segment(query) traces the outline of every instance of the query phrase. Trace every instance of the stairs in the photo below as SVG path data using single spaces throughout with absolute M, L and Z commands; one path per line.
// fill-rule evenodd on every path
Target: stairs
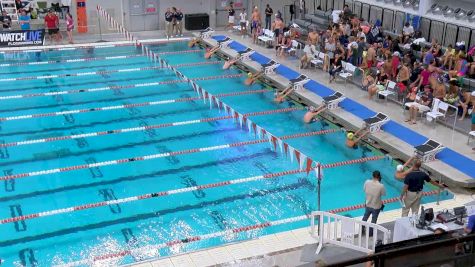
M 14 0 L 0 0 L 1 8 L 1 9 L 6 11 L 9 16 L 11 17 L 12 21 L 14 21 L 18 22 L 18 14 Z

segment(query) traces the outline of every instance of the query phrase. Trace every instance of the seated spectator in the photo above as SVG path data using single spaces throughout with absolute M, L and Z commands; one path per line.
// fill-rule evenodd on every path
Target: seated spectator
M 417 62 L 414 62 L 411 70 L 410 79 L 409 79 L 411 83 L 409 86 L 410 86 L 410 88 L 417 86 L 418 86 L 419 83 L 421 78 L 422 67 L 420 63 L 421 62 L 415 61 Z
M 443 62 L 442 64 L 444 69 L 448 70 L 451 70 L 452 68 L 455 52 L 451 44 L 449 44 L 442 58 Z
M 378 91 L 382 91 L 385 90 L 386 85 L 389 78 L 387 74 L 385 72 L 384 68 L 380 68 L 377 76 L 376 83 L 368 87 L 368 99 L 370 99 L 371 100 L 375 94 L 377 94 Z
M 413 37 L 414 33 L 414 29 L 412 25 L 411 26 L 409 22 L 406 22 L 402 30 L 401 43 L 405 44 L 406 43 L 410 40 L 409 39 Z
M 29 15 L 27 15 L 25 10 L 22 9 L 20 13 L 19 20 L 20 28 L 23 30 L 30 30 L 30 23 L 31 19 Z
M 424 88 L 424 91 L 421 96 L 419 100 L 417 101 L 412 102 L 412 105 L 410 105 L 409 112 L 409 118 L 404 122 L 409 122 L 413 124 L 416 124 L 416 119 L 419 112 L 425 112 L 429 111 L 432 104 L 433 98 L 433 97 L 430 86 L 427 84 Z
M 7 30 L 11 28 L 12 20 L 11 18 L 5 10 L 3 10 L 0 17 L 0 21 L 2 24 L 4 30 Z
M 331 65 L 329 72 L 330 76 L 329 83 L 330 83 L 336 79 L 336 74 L 342 71 L 342 62 L 341 55 L 338 53 L 336 53 L 335 56 L 333 63 Z
M 440 75 L 439 76 L 436 80 L 438 81 L 434 84 L 433 89 L 433 97 L 443 101 L 447 97 L 446 92 L 446 90 L 443 77 L 444 76 Z
M 443 97 L 443 101 L 451 105 L 457 105 L 459 101 L 459 92 L 458 87 L 454 85 L 450 85 L 448 92 L 444 98 Z
M 404 103 L 415 102 L 416 100 L 417 95 L 418 91 L 418 87 L 412 87 L 410 91 L 407 94 L 404 99 Z
M 459 54 L 454 70 L 452 70 L 448 72 L 450 79 L 455 78 L 460 79 L 464 77 L 465 77 L 466 74 L 468 69 L 468 63 L 466 59 L 466 57 L 464 53 L 460 53 L 462 54 Z
M 300 60 L 300 68 L 307 68 L 312 60 L 315 58 L 316 50 L 315 46 L 309 41 L 308 41 L 303 50 L 304 53 Z
M 292 44 L 292 40 L 289 33 L 287 32 L 286 32 L 281 40 L 281 41 L 276 47 L 276 56 L 284 56 L 284 52 L 289 50 L 291 48 Z
M 418 77 L 419 82 L 417 86 L 421 89 L 424 88 L 429 85 L 429 80 L 431 73 L 428 69 L 428 65 L 423 65 L 422 68 L 420 75 L 419 79 Z
M 404 63 L 399 65 L 399 68 L 397 76 L 396 81 L 401 92 L 404 92 L 409 86 L 410 73 L 409 71 L 408 64 Z
M 432 63 L 431 62 L 435 61 L 434 55 L 432 53 L 432 49 L 427 49 L 425 46 L 422 51 L 423 59 L 423 63 L 428 65 Z
M 375 77 L 374 72 L 370 71 L 372 70 L 368 70 L 364 72 L 362 79 L 362 89 L 366 91 L 368 91 L 369 87 L 375 84 L 376 82 L 376 81 Z
M 329 37 L 325 43 L 324 47 L 324 51 L 326 55 L 326 59 L 324 63 L 323 70 L 325 71 L 329 70 L 334 60 L 334 56 L 336 49 L 335 39 L 333 37 Z

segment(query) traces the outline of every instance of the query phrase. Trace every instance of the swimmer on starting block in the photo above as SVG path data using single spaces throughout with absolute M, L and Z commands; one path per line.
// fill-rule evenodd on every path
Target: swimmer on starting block
M 401 164 L 396 167 L 395 177 L 398 181 L 399 180 L 403 181 L 409 172 L 410 173 L 412 170 L 412 168 L 410 168 L 406 170 L 403 170 L 417 157 L 410 157 L 402 166 Z
M 282 103 L 285 99 L 293 90 L 293 86 L 291 86 L 285 89 L 281 92 L 276 94 L 276 98 L 275 96 L 274 101 L 278 103 Z
M 258 72 L 254 74 L 250 72 L 246 75 L 248 75 L 248 77 L 245 81 L 245 84 L 249 86 L 251 85 L 258 79 L 265 74 L 263 73 L 265 72 L 261 71 L 259 72 Z
M 198 38 L 193 38 L 188 44 L 189 47 L 192 48 L 196 45 L 200 43 L 202 40 L 201 38 L 197 37 Z
M 322 105 L 317 108 L 312 107 L 309 107 L 309 111 L 305 114 L 303 119 L 305 123 L 310 123 L 316 120 L 316 118 L 319 114 L 327 109 L 326 105 Z
M 369 131 L 367 128 L 363 127 L 364 128 L 359 129 L 356 133 L 350 132 L 347 133 L 346 145 L 347 147 L 356 149 L 357 148 L 357 144 L 365 135 L 369 133 Z

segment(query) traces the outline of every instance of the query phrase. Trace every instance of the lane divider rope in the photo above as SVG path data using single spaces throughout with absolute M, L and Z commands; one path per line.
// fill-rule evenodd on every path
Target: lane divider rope
M 76 165 L 51 169 L 30 172 L 3 176 L 0 176 L 0 180 L 9 180 L 36 176 L 40 176 L 64 172 L 73 171 L 98 167 L 116 165 L 133 162 L 150 160 L 180 155 L 191 154 L 203 152 L 214 151 L 237 147 L 264 143 L 269 142 L 268 138 L 262 138 L 264 139 L 259 139 L 226 144 L 206 147 L 188 149 L 163 153 L 152 154 L 130 158 L 125 158 L 88 164 Z M 311 133 L 306 133 L 306 135 L 311 136 L 326 134 L 330 132 L 342 131 L 339 129 L 335 129 L 331 131 L 329 130 L 316 131 Z M 298 134 L 294 135 L 288 135 L 283 139 L 292 139 L 300 136 L 302 134 Z M 264 135 L 264 131 L 260 134 Z
M 161 197 L 206 189 L 228 186 L 229 185 L 238 184 L 262 180 L 306 172 L 306 170 L 296 169 L 276 173 L 272 173 L 244 178 L 230 180 L 214 183 L 164 191 L 151 193 L 119 199 L 86 204 L 65 208 L 53 210 L 9 218 L 0 220 L 0 224 L 4 224 L 36 218 L 43 217 L 89 209 L 118 204 L 136 201 L 153 198 Z M 339 165 L 333 165 L 338 166 L 354 164 L 383 159 L 385 157 L 366 157 L 349 161 L 334 163 Z
M 86 265 L 91 266 L 97 264 L 97 262 L 114 259 L 136 254 L 137 253 L 141 254 L 145 251 L 157 251 L 169 247 L 173 247 L 178 245 L 182 245 L 204 240 L 226 236 L 228 236 L 239 233 L 251 231 L 268 228 L 274 226 L 308 220 L 310 215 L 311 214 L 299 216 L 273 221 L 269 221 L 251 225 L 234 228 L 212 233 L 194 236 L 190 236 L 173 240 L 155 245 L 149 245 L 132 249 L 128 249 L 116 252 L 99 255 L 84 259 L 63 264 L 53 265 L 57 267 L 70 267 Z M 364 208 L 365 204 L 363 204 L 353 206 L 330 210 L 329 213 L 338 213 L 356 210 Z M 393 198 L 382 201 L 385 203 L 397 202 L 399 198 Z M 438 191 L 431 191 L 427 192 L 423 192 L 423 195 L 434 195 L 438 193 Z
M 126 73 L 144 71 L 151 70 L 164 69 L 160 66 L 150 66 L 148 67 L 133 68 L 125 69 L 113 70 L 103 71 L 83 72 L 73 73 L 57 74 L 49 75 L 33 76 L 29 76 L 9 78 L 4 78 L 0 79 L 0 82 L 13 81 L 35 80 L 46 79 L 58 78 L 71 77 L 81 77 L 86 76 L 101 75 L 117 73 Z M 193 63 L 188 63 L 179 67 L 190 66 L 197 66 L 204 65 L 219 64 L 219 61 L 209 61 L 205 62 Z
M 140 127 L 126 128 L 95 132 L 86 133 L 74 135 L 70 135 L 50 137 L 43 138 L 23 141 L 19 141 L 0 144 L 0 147 L 10 147 L 27 145 L 50 142 L 61 141 L 75 139 L 109 135 L 116 134 L 133 132 L 140 131 L 145 131 L 151 129 L 156 129 L 163 128 L 186 125 L 209 122 L 230 119 L 235 117 L 231 115 L 227 115 L 229 116 L 224 116 L 183 121 L 144 126 Z M 255 116 L 295 111 L 296 110 L 300 110 L 300 108 L 287 108 L 285 109 L 281 109 L 275 110 L 274 109 L 272 113 L 268 113 L 268 111 L 260 113 L 256 112 L 247 114 L 244 115 L 249 116 Z M 228 96 L 242 95 L 254 93 L 262 93 L 268 90 L 259 90 L 239 92 L 241 94 L 231 93 L 233 94 Z M 201 98 L 185 98 L 182 100 L 196 100 Z M 222 97 L 227 97 L 224 93 Z
M 120 56 L 105 56 L 101 57 L 79 58 L 75 59 L 57 60 L 40 61 L 30 62 L 26 62 L 8 63 L 0 64 L 0 67 L 25 66 L 32 65 L 48 65 L 66 63 L 89 62 L 93 61 L 108 60 L 125 59 L 141 57 L 145 55 L 122 55 Z M 191 50 L 174 51 L 160 52 L 156 54 L 163 55 L 176 55 L 183 54 L 198 53 L 202 51 L 198 49 Z
M 0 96 L 0 100 L 5 100 L 16 99 L 37 97 L 48 96 L 62 95 L 82 93 L 91 92 L 96 92 L 112 90 L 121 89 L 126 89 L 142 87 L 149 87 L 153 86 L 186 82 L 182 80 L 167 80 L 169 81 L 156 82 L 144 83 L 125 85 L 109 86 L 96 88 L 82 89 L 76 89 L 54 92 L 38 93 L 24 94 L 14 95 Z M 204 78 L 209 78 L 210 80 L 215 79 L 228 78 L 228 76 L 211 76 L 207 77 L 201 77 Z M 199 66 L 196 64 L 193 65 L 189 64 L 179 64 L 178 67 Z M 215 64 L 211 62 L 207 64 Z M 201 79 L 200 77 L 196 79 Z
M 0 118 L 0 121 L 9 121 L 30 119 L 50 117 L 59 116 L 70 114 L 87 113 L 92 112 L 125 109 L 133 107 L 139 107 L 152 106 L 182 102 L 186 102 L 185 100 L 179 99 L 170 99 L 168 100 L 163 100 L 147 102 L 120 105 L 89 108 L 84 109 L 70 110 L 60 111 L 56 112 L 42 113 L 30 114 L 14 116 Z M 133 87 L 136 88 L 137 86 Z

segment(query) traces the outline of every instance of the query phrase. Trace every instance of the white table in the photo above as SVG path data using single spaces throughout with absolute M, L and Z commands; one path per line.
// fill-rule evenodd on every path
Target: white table
M 411 225 L 412 218 L 408 217 L 403 217 L 396 220 L 395 223 L 393 235 L 393 242 L 396 242 L 411 239 L 417 238 L 421 236 L 433 234 L 433 231 L 425 229 L 419 229 Z M 452 222 L 443 224 L 448 228 L 449 231 L 461 229 L 463 228 L 463 225 L 459 225 Z

